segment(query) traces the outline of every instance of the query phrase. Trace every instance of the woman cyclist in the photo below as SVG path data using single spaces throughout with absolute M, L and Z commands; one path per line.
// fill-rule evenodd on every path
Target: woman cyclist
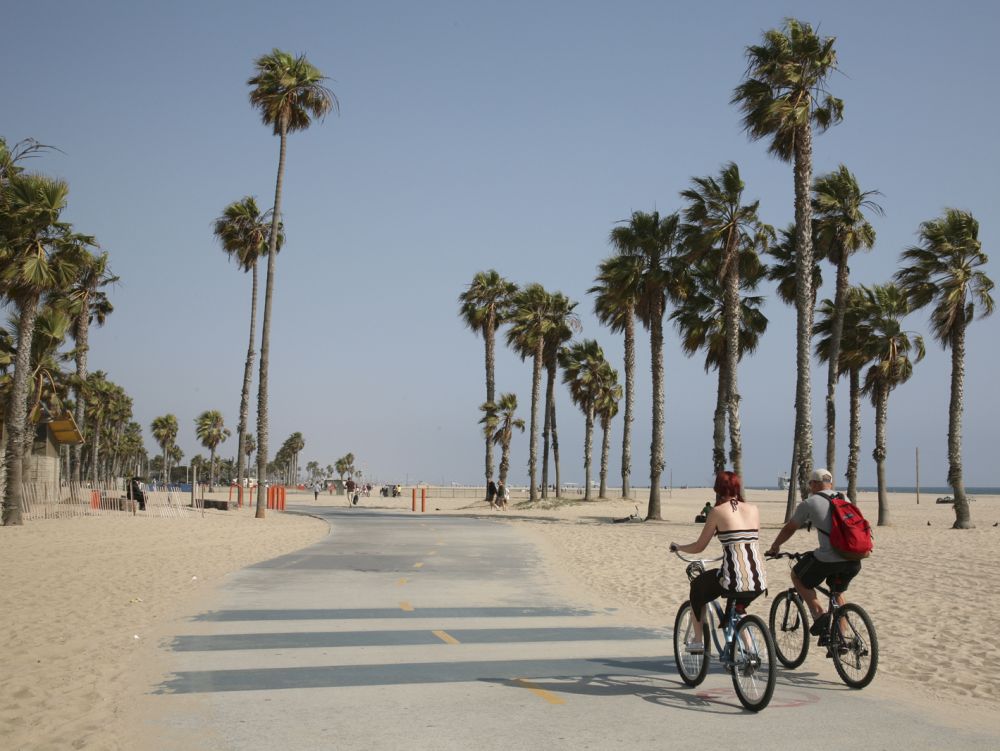
M 670 550 L 696 554 L 704 550 L 713 536 L 717 535 L 723 547 L 723 560 L 720 568 L 704 572 L 692 581 L 690 587 L 690 599 L 693 617 L 693 633 L 700 637 L 703 633 L 702 620 L 705 606 L 719 596 L 741 593 L 763 593 L 766 589 L 766 572 L 758 546 L 759 530 L 759 509 L 744 499 L 741 478 L 733 472 L 723 471 L 718 474 L 714 487 L 716 502 L 708 515 L 699 538 L 695 542 L 684 545 L 670 542 Z M 700 655 L 704 650 L 703 642 L 697 640 L 686 643 L 686 652 Z

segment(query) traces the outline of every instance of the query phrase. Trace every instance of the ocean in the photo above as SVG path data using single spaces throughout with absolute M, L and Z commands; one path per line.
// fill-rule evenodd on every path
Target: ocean
M 989 487 L 967 486 L 965 495 L 1000 495 L 1000 487 Z M 930 495 L 953 495 L 951 486 L 920 486 L 920 493 Z M 916 493 L 916 486 L 887 486 L 887 491 L 891 493 Z M 877 486 L 859 486 L 858 490 L 862 492 L 877 492 Z M 757 490 L 781 490 L 776 486 L 755 486 Z M 846 484 L 842 486 L 838 485 L 837 489 L 842 490 L 846 488 Z

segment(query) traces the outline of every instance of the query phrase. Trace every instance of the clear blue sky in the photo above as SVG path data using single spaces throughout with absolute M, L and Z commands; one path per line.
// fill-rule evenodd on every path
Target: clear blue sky
M 830 88 L 845 101 L 845 121 L 814 142 L 816 174 L 847 164 L 864 188 L 882 191 L 877 248 L 851 264 L 855 282 L 887 281 L 920 224 L 954 205 L 977 215 L 986 252 L 1000 248 L 995 40 L 999 12 L 993 3 L 824 3 L 282 2 L 57 2 L 5 3 L 0 132 L 10 143 L 30 136 L 60 148 L 32 166 L 70 181 L 69 221 L 98 237 L 123 281 L 111 294 L 117 311 L 92 338 L 91 369 L 104 369 L 135 398 L 135 415 L 146 431 L 155 415 L 176 413 L 187 458 L 198 451 L 192 421 L 204 409 L 220 409 L 235 430 L 248 327 L 250 279 L 228 262 L 211 235 L 211 223 L 227 203 L 253 193 L 264 207 L 272 203 L 278 143 L 246 101 L 253 59 L 275 47 L 304 54 L 329 77 L 343 112 L 290 137 L 283 208 L 288 241 L 278 261 L 271 366 L 271 450 L 296 429 L 306 437 L 305 459 L 327 463 L 352 450 L 363 468 L 383 480 L 476 481 L 483 472 L 478 406 L 484 399 L 482 344 L 458 320 L 456 298 L 477 271 L 493 267 L 519 284 L 536 281 L 579 300 L 585 336 L 597 338 L 620 369 L 622 342 L 595 322 L 587 294 L 612 226 L 635 210 L 675 211 L 690 180 L 736 160 L 765 220 L 782 227 L 792 219 L 792 168 L 767 156 L 764 143 L 749 143 L 728 100 L 744 69 L 744 48 L 791 14 L 836 37 L 841 69 Z M 789 463 L 794 387 L 794 317 L 766 287 L 771 328 L 741 374 L 746 481 L 770 485 Z M 889 401 L 889 484 L 912 485 L 914 448 L 920 446 L 922 484 L 944 485 L 949 369 L 948 354 L 929 340 L 927 357 Z M 666 461 L 675 485 L 708 482 L 715 378 L 681 354 L 672 328 L 666 343 Z M 998 324 L 998 317 L 971 326 L 967 366 L 964 453 L 967 485 L 996 485 Z M 650 382 L 646 340 L 639 353 L 633 482 L 648 482 Z M 559 401 L 564 480 L 582 482 L 583 419 L 561 391 Z M 531 369 L 500 347 L 497 388 L 516 393 L 528 417 Z M 863 415 L 862 484 L 874 484 L 873 411 Z M 823 368 L 813 378 L 817 462 L 823 460 Z M 526 482 L 527 436 L 515 439 L 513 481 Z M 840 392 L 839 476 L 846 459 L 846 383 Z M 917 313 L 907 325 L 926 333 L 926 313 Z

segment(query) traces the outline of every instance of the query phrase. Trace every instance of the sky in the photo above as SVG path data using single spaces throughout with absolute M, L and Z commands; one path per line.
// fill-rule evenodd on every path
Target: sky
M 598 339 L 611 363 L 622 370 L 623 342 L 596 322 L 587 293 L 613 227 L 636 211 L 676 212 L 689 182 L 735 160 L 764 221 L 781 228 L 793 220 L 792 167 L 767 155 L 766 143 L 749 141 L 729 100 L 745 69 L 745 48 L 792 15 L 836 39 L 840 70 L 828 85 L 845 102 L 845 121 L 813 139 L 816 176 L 847 164 L 864 190 L 880 190 L 876 248 L 851 262 L 853 282 L 888 282 L 922 223 L 955 206 L 977 216 L 984 250 L 994 256 L 1000 244 L 1000 159 L 994 33 L 1000 12 L 993 2 L 863 2 L 365 2 L 5 2 L 1 3 L 8 32 L 0 49 L 0 134 L 10 143 L 29 137 L 59 148 L 32 162 L 31 168 L 69 180 L 71 198 L 63 217 L 99 240 L 121 281 L 110 293 L 116 312 L 91 337 L 90 365 L 127 389 L 152 454 L 151 420 L 168 412 L 177 415 L 185 461 L 199 451 L 193 421 L 205 409 L 220 409 L 234 435 L 220 450 L 232 454 L 249 330 L 250 278 L 227 259 L 212 235 L 212 222 L 228 203 L 253 194 L 264 208 L 273 202 L 279 143 L 247 101 L 254 59 L 274 48 L 303 54 L 328 77 L 341 111 L 289 138 L 282 207 L 287 240 L 276 270 L 270 376 L 270 450 L 298 430 L 307 442 L 301 460 L 330 464 L 350 450 L 366 476 L 385 482 L 482 483 L 483 451 L 478 407 L 485 399 L 482 342 L 459 320 L 457 297 L 478 271 L 494 268 L 517 284 L 536 282 L 576 299 L 585 337 Z M 765 283 L 767 330 L 756 355 L 740 369 L 745 480 L 749 486 L 773 485 L 790 464 L 795 380 L 794 315 Z M 927 357 L 889 398 L 888 484 L 913 486 L 916 448 L 922 486 L 945 485 L 950 355 L 927 336 Z M 665 344 L 666 412 L 664 484 L 710 485 L 715 376 L 681 352 L 676 331 L 668 325 Z M 973 323 L 968 333 L 963 444 L 966 485 L 998 485 L 998 316 Z M 632 483 L 647 484 L 651 394 L 648 337 L 639 335 Z M 560 386 L 557 402 L 564 481 L 583 483 L 583 417 Z M 532 371 L 500 343 L 497 354 L 497 389 L 518 395 L 521 416 L 529 418 Z M 812 374 L 815 461 L 823 463 L 825 368 L 817 364 Z M 863 409 L 860 484 L 874 486 L 874 411 Z M 528 437 L 517 435 L 512 446 L 511 482 L 527 482 Z M 846 465 L 847 382 L 839 390 L 838 482 Z M 620 482 L 621 420 L 612 427 L 611 483 Z M 928 335 L 927 312 L 919 311 L 905 321 L 910 330 Z M 833 271 L 827 267 L 821 297 L 832 296 Z M 986 272 L 1000 277 L 996 258 Z

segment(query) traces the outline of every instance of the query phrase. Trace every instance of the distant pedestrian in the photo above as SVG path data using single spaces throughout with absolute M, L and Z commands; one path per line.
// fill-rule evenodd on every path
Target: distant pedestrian
M 313 485 L 314 495 L 314 501 L 318 501 L 318 497 L 321 489 L 321 484 L 318 482 Z
M 497 490 L 498 494 L 498 502 L 502 510 L 506 511 L 510 497 L 509 487 L 505 483 L 501 482 L 499 485 Z
M 498 487 L 491 478 L 487 485 L 487 500 L 491 509 L 496 508 L 496 503 L 498 496 Z

